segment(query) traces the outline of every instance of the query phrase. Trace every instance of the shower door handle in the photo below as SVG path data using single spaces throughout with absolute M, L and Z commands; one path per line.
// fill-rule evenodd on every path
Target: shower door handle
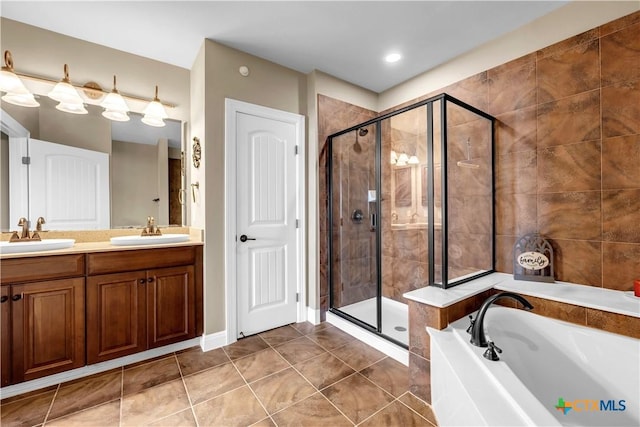
M 376 219 L 376 215 L 375 213 L 371 213 L 370 216 L 370 231 L 375 231 L 377 223 Z

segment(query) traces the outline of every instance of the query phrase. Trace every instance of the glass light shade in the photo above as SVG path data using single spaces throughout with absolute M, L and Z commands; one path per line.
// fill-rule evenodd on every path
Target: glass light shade
M 409 158 L 406 153 L 401 153 L 398 158 L 398 163 L 406 164 L 409 160 Z
M 71 104 L 78 105 L 82 105 L 83 103 L 82 99 L 74 87 L 69 83 L 62 81 L 57 83 L 53 90 L 48 94 L 48 97 L 61 103 L 69 105 Z
M 412 155 L 408 160 L 408 164 L 413 164 L 411 165 L 419 164 L 419 160 L 417 156 L 416 155 Z
M 127 113 L 127 112 L 112 110 L 106 110 L 102 112 L 102 116 L 109 119 L 114 121 L 125 122 L 130 120 L 130 118 Z
M 155 100 L 148 104 L 144 111 L 144 117 L 142 118 L 142 122 L 148 125 L 156 127 L 161 127 L 165 126 L 164 119 L 169 118 L 162 104 L 159 101 Z
M 25 94 L 29 94 L 29 92 L 24 85 L 17 75 L 4 67 L 3 68 L 0 74 L 0 91 L 2 91 L 11 94 L 18 94 L 22 95 Z
M 64 112 L 75 114 L 88 114 L 88 112 L 84 107 L 83 103 L 77 104 L 70 104 L 62 102 L 61 102 L 56 106 L 56 110 L 57 109 Z
M 397 162 L 398 158 L 397 154 L 393 149 L 390 154 L 390 160 L 391 164 L 395 164 Z
M 105 99 L 101 104 L 104 109 L 110 111 L 115 111 L 125 113 L 130 111 L 125 101 L 121 95 L 116 91 L 115 91 L 108 94 Z
M 21 94 L 11 93 L 7 93 L 6 95 L 2 96 L 2 100 L 8 103 L 20 106 L 27 107 L 37 107 L 41 105 L 36 101 L 32 93 Z

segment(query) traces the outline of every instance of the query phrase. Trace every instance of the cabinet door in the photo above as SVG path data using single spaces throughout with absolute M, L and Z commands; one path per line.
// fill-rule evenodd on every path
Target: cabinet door
M 85 309 L 84 278 L 75 278 L 11 285 L 12 335 L 13 341 L 12 378 L 13 383 L 25 381 L 75 368 L 85 366 Z
M 94 276 L 87 279 L 87 360 L 89 364 L 108 360 L 146 350 L 146 280 L 145 271 Z
M 192 265 L 179 267 L 150 270 L 147 273 L 147 297 L 148 339 L 150 349 L 195 337 L 195 300 L 194 269 Z
M 0 303 L 0 338 L 1 342 L 0 355 L 0 386 L 3 387 L 11 383 L 11 322 L 10 299 L 10 286 L 1 286 Z

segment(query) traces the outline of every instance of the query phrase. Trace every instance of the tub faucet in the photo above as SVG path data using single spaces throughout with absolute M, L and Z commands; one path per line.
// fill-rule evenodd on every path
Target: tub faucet
M 471 333 L 471 344 L 480 347 L 487 347 L 488 345 L 484 331 L 484 318 L 489 306 L 499 299 L 510 298 L 520 302 L 528 310 L 533 309 L 533 306 L 523 297 L 517 294 L 510 292 L 501 292 L 490 297 L 485 300 L 478 311 L 475 321 L 472 320 Z

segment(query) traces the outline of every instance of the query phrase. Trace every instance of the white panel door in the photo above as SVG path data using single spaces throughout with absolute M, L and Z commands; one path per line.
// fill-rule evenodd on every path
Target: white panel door
M 236 224 L 237 238 L 236 253 L 238 336 L 246 336 L 294 322 L 297 318 L 297 235 L 296 231 L 297 183 L 295 146 L 297 133 L 295 124 L 238 112 L 236 118 L 237 168 L 237 213 Z
M 29 154 L 30 158 L 29 173 L 29 197 L 30 213 L 32 224 L 40 215 L 46 219 L 46 228 L 57 230 L 98 229 L 110 229 L 109 178 L 109 154 L 33 139 L 29 139 Z

